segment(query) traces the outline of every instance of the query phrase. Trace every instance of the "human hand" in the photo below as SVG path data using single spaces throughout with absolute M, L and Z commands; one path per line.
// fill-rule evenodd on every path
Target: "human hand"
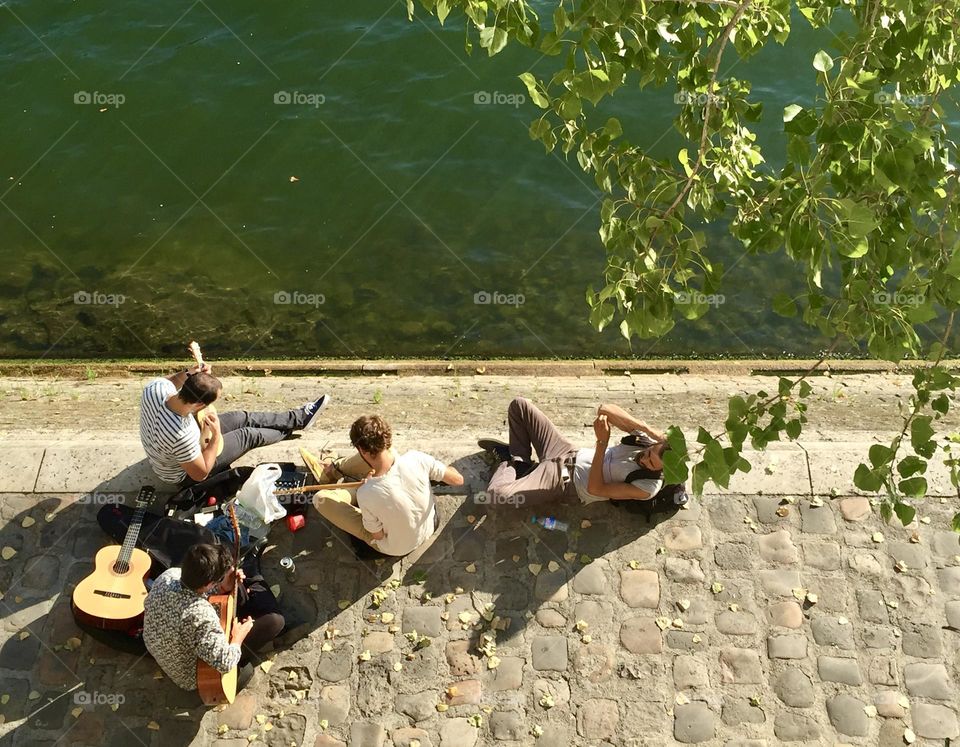
M 595 420 L 593 425 L 595 434 L 598 442 L 606 443 L 609 439 L 611 431 L 610 425 L 606 415 L 599 415 Z
M 238 620 L 234 625 L 231 631 L 230 642 L 232 644 L 241 645 L 252 629 L 254 622 L 253 618 L 248 616 L 242 620 Z
M 220 434 L 220 422 L 217 414 L 208 410 L 204 415 L 204 425 L 210 428 L 211 431 L 217 434 Z

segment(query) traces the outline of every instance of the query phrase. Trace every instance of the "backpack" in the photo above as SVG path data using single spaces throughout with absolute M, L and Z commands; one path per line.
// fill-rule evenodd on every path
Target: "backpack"
M 635 512 L 642 513 L 649 517 L 655 514 L 666 514 L 673 515 L 689 502 L 689 497 L 683 484 L 664 484 L 658 492 L 648 500 L 638 501 L 619 501 L 615 503 Z M 638 433 L 625 436 L 620 440 L 622 444 L 636 447 L 643 449 L 657 443 L 645 433 Z M 624 483 L 631 483 L 648 475 L 648 471 L 641 468 L 630 472 L 625 478 Z

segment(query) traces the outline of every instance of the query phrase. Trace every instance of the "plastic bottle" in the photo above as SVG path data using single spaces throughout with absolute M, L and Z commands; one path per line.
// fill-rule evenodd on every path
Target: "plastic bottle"
M 533 516 L 530 523 L 534 523 L 548 530 L 555 531 L 561 531 L 566 532 L 569 528 L 569 524 L 565 522 L 559 521 L 552 517 L 541 517 Z

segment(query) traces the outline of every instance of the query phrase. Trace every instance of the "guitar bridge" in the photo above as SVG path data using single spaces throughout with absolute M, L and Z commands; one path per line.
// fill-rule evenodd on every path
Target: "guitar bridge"
M 123 593 L 107 591 L 99 590 L 94 590 L 94 594 L 100 595 L 108 598 L 123 599 L 130 599 L 132 596 Z

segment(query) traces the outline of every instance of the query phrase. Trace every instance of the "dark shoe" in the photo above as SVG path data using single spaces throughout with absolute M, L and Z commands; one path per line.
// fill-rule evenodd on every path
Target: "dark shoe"
M 488 438 L 484 438 L 477 441 L 479 447 L 485 451 L 494 454 L 500 462 L 510 461 L 511 457 L 508 444 L 496 439 Z
M 303 426 L 300 430 L 308 430 L 314 426 L 318 421 L 318 417 L 323 410 L 329 405 L 331 399 L 328 394 L 323 394 L 317 400 L 305 404 L 302 409 L 306 416 L 306 420 Z
M 379 552 L 373 547 L 357 537 L 352 535 L 348 535 L 349 540 L 354 553 L 357 559 L 362 561 L 373 560 L 381 558 L 389 558 L 389 556 Z
M 517 459 L 512 462 L 512 464 L 515 470 L 516 478 L 517 480 L 527 475 L 534 470 L 537 465 L 536 463 L 522 461 L 522 460 Z

